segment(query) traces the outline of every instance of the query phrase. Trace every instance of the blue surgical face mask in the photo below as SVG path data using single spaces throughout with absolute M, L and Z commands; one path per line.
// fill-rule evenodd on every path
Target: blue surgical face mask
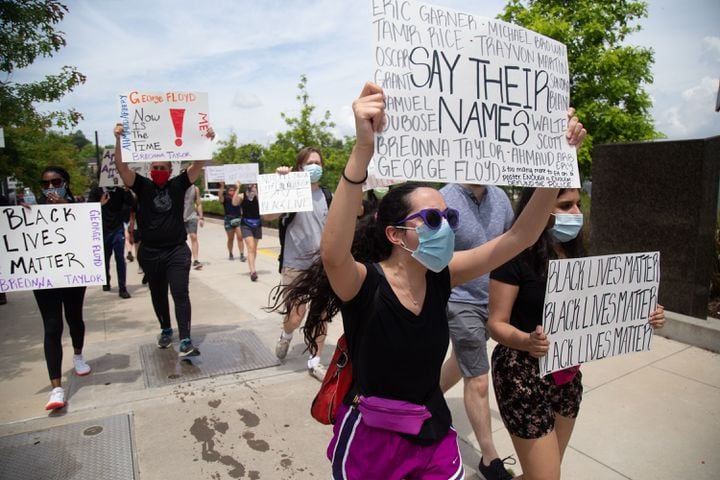
M 47 198 L 50 193 L 55 193 L 61 198 L 65 198 L 67 191 L 65 186 L 62 186 L 62 187 L 46 189 L 42 189 L 43 195 Z
M 577 237 L 583 226 L 583 214 L 552 214 L 555 218 L 555 223 L 553 227 L 549 229 L 550 234 L 559 242 L 567 242 Z
M 402 248 L 412 253 L 412 257 L 430 270 L 437 273 L 446 268 L 452 258 L 455 244 L 455 235 L 447 220 L 443 219 L 441 226 L 437 229 L 432 229 L 423 223 L 415 229 L 417 233 L 419 241 L 418 246 L 413 252 L 403 245 Z
M 309 164 L 304 166 L 304 171 L 309 173 L 311 183 L 317 183 L 321 179 L 323 172 L 322 166 L 315 164 Z

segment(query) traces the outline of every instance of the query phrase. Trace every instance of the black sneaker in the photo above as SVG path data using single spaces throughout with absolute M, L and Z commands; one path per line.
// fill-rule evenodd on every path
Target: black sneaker
M 241 252 L 240 255 L 239 259 L 241 262 L 245 262 L 247 258 L 245 257 L 244 253 Z
M 122 288 L 124 289 L 120 289 L 119 294 L 120 297 L 124 299 L 128 299 L 132 297 L 131 296 L 127 290 L 128 289 Z
M 186 337 L 181 343 L 179 349 L 179 356 L 183 357 L 190 356 L 196 356 L 200 355 L 200 351 L 195 347 L 193 345 L 190 339 Z
M 480 477 L 485 480 L 512 480 L 513 476 L 504 468 L 504 461 L 508 459 L 515 460 L 511 457 L 502 460 L 498 458 L 491 461 L 489 466 L 485 466 L 482 457 L 478 467 Z
M 102 290 L 106 292 L 111 290 L 111 288 L 109 284 L 107 284 L 102 286 Z
M 165 329 L 161 330 L 161 333 L 158 339 L 157 346 L 162 349 L 168 348 L 172 343 L 172 334 L 173 332 L 171 328 L 169 329 Z
M 203 266 L 198 260 L 194 260 L 192 264 L 192 267 L 197 270 L 202 269 L 202 265 Z

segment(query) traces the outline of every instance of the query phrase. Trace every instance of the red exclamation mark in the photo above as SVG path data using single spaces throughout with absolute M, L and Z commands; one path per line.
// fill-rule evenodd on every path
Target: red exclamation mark
M 179 147 L 183 145 L 182 138 L 183 124 L 185 109 L 170 109 L 170 113 L 176 136 L 175 145 Z

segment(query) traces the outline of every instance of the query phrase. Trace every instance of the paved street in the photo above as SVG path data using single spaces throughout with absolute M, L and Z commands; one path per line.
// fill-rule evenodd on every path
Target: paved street
M 44 408 L 50 390 L 42 349 L 42 323 L 31 291 L 10 293 L 7 305 L 0 306 L 1 381 L 0 437 L 124 414 L 129 415 L 136 473 L 141 480 L 180 478 L 316 479 L 329 477 L 329 464 L 324 453 L 332 431 L 309 417 L 309 405 L 320 384 L 307 375 L 301 335 L 296 334 L 286 361 L 276 366 L 156 386 L 148 385 L 140 352 L 154 343 L 159 327 L 154 316 L 147 287 L 142 285 L 136 261 L 129 264 L 128 287 L 133 298 L 124 301 L 117 296 L 117 284 L 109 294 L 98 287 L 88 288 L 85 302 L 86 340 L 85 355 L 94 372 L 83 378 L 73 376 L 70 340 L 65 331 L 64 382 L 70 401 L 65 411 L 48 415 Z M 563 465 L 563 479 L 719 479 L 720 473 L 720 355 L 656 336 L 651 351 L 583 365 L 585 393 L 578 422 Z M 250 331 L 272 353 L 279 333 L 280 315 L 264 311 L 270 291 L 279 281 L 276 256 L 280 245 L 274 232 L 266 230 L 258 260 L 259 282 L 250 281 L 246 262 L 228 261 L 222 222 L 211 219 L 199 233 L 203 270 L 192 270 L 190 288 L 193 311 L 193 339 L 208 359 L 214 341 L 222 342 L 241 331 Z M 475 479 L 480 453 L 464 412 L 461 384 L 449 392 L 448 399 L 460 437 L 468 478 Z M 491 399 L 496 444 L 502 457 L 512 454 L 512 445 Z M 323 360 L 328 361 L 342 328 L 338 319 L 332 323 Z M 170 382 L 181 380 L 185 367 L 180 367 Z M 200 370 L 211 362 L 201 356 Z

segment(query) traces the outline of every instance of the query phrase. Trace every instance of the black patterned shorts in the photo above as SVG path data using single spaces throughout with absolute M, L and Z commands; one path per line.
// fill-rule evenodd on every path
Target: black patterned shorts
M 554 430 L 555 414 L 575 419 L 578 414 L 583 391 L 581 371 L 577 374 L 573 380 L 561 386 L 556 385 L 551 374 L 540 378 L 539 373 L 538 359 L 532 357 L 526 352 L 512 349 L 498 344 L 492 353 L 492 375 L 494 389 L 500 413 L 504 423 L 510 434 L 523 439 L 541 438 Z

